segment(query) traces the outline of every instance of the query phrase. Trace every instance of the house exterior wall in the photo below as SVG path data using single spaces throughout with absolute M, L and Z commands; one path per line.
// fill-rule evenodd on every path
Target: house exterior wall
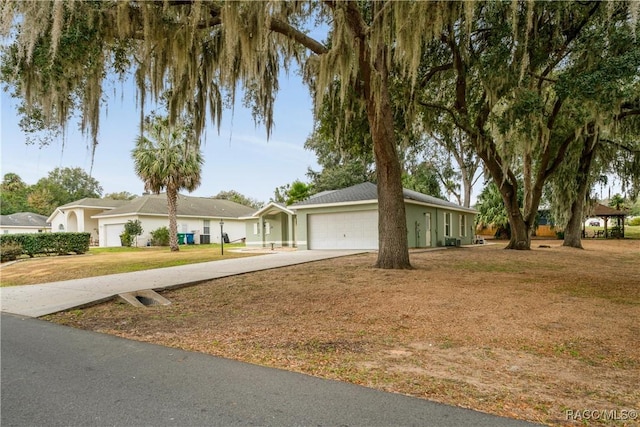
M 32 227 L 22 226 L 24 227 L 16 226 L 0 226 L 0 234 L 21 234 L 38 233 L 49 232 L 52 230 L 48 227 Z
M 119 230 L 118 235 L 122 232 L 127 221 L 132 220 L 139 220 L 143 229 L 142 235 L 138 236 L 133 245 L 144 246 L 151 242 L 151 232 L 163 227 L 169 227 L 169 222 L 168 218 L 163 216 L 141 215 L 132 215 L 130 216 L 108 217 L 98 219 L 99 223 L 100 243 L 101 247 L 109 246 L 110 247 L 121 245 L 119 239 L 112 238 L 115 232 L 112 227 L 118 227 Z M 183 217 L 177 216 L 177 229 L 178 233 L 194 233 L 194 243 L 199 245 L 201 236 L 204 230 L 204 221 L 209 219 L 210 235 L 210 243 L 221 243 L 220 224 L 220 219 L 210 218 L 203 218 Z M 224 219 L 223 231 L 228 234 L 229 239 L 232 241 L 241 239 L 245 237 L 245 226 L 244 221 L 233 219 Z
M 408 242 L 410 248 L 414 248 L 444 246 L 447 238 L 459 239 L 462 245 L 467 245 L 473 243 L 474 231 L 474 225 L 475 215 L 470 213 L 462 212 L 448 209 L 416 204 L 408 203 L 405 206 L 407 220 Z M 449 227 L 446 226 L 446 221 L 449 221 Z
M 408 244 L 410 248 L 444 246 L 447 242 L 446 238 L 459 239 L 462 245 L 472 244 L 474 236 L 474 226 L 475 214 L 463 212 L 448 209 L 410 203 L 405 203 Z M 321 207 L 297 210 L 297 242 L 298 248 L 304 250 L 309 249 L 308 234 L 308 216 L 320 213 L 334 213 L 363 211 L 377 209 L 377 203 L 346 205 L 330 207 Z M 448 214 L 448 228 L 445 221 Z M 445 234 L 448 229 L 448 235 Z
M 230 219 L 224 218 L 223 232 L 227 234 L 231 242 L 236 242 L 246 238 L 245 222 L 243 220 L 235 219 Z M 210 225 L 211 229 L 210 233 L 211 239 L 211 243 L 221 243 L 220 223 L 220 219 L 210 219 Z M 198 228 L 202 233 L 203 221 L 201 218 L 199 221 L 200 226 Z
M 284 213 L 278 213 L 271 215 L 264 215 L 258 218 L 252 218 L 245 221 L 245 226 L 246 246 L 255 248 L 270 247 L 272 243 L 278 247 L 290 245 L 288 215 Z
M 93 210 L 79 207 L 77 208 L 65 209 L 64 213 L 58 210 L 54 214 L 51 220 L 51 232 L 87 232 L 91 234 L 91 243 L 97 244 L 99 241 L 99 224 L 97 219 L 94 219 L 90 217 L 104 211 L 101 209 L 95 209 Z

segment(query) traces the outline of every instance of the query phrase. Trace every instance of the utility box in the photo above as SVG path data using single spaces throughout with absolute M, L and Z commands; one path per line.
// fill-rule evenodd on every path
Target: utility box
M 445 246 L 460 247 L 461 245 L 461 240 L 459 239 L 447 237 L 445 239 Z

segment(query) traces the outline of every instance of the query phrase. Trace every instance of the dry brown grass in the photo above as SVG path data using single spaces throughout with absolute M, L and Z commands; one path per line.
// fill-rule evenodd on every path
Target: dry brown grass
M 49 316 L 51 321 L 125 337 L 356 383 L 383 390 L 397 392 L 510 417 L 557 425 L 572 424 L 566 420 L 566 410 L 640 410 L 640 241 L 585 241 L 585 251 L 560 247 L 561 241 L 534 242 L 532 251 L 506 251 L 499 245 L 412 253 L 413 271 L 374 270 L 375 254 L 342 258 L 216 280 L 203 285 L 162 293 L 173 305 L 140 309 L 116 302 Z M 552 248 L 538 248 L 542 242 Z
M 220 248 L 212 245 L 196 245 L 184 247 L 178 252 L 173 252 L 167 247 L 121 248 L 113 250 L 103 248 L 93 249 L 88 253 L 83 255 L 47 256 L 20 259 L 19 262 L 2 264 L 0 271 L 0 286 L 5 287 L 58 281 L 159 268 L 193 263 L 213 261 L 238 257 L 250 256 L 254 254 L 226 251 L 222 257 Z

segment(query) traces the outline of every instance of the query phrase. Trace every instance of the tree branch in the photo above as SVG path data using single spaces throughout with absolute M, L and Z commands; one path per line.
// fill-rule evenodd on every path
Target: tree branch
M 418 101 L 419 104 L 424 107 L 436 109 L 448 113 L 451 117 L 456 126 L 468 133 L 473 134 L 473 130 L 467 125 L 459 121 L 456 115 L 454 110 L 449 108 L 442 105 L 430 103 L 422 101 Z
M 555 79 L 540 75 L 530 71 L 529 70 L 528 74 L 535 78 L 536 78 L 542 81 L 546 81 L 554 83 L 558 83 L 558 79 Z
M 271 19 L 270 28 L 273 31 L 286 36 L 294 40 L 314 53 L 320 55 L 327 53 L 328 49 L 325 45 L 310 37 L 301 31 L 287 23 L 278 19 Z
M 425 76 L 420 82 L 420 86 L 425 86 L 431 79 L 434 76 L 438 73 L 444 71 L 453 69 L 453 63 L 446 63 L 448 64 L 443 64 L 432 68 L 427 72 Z
M 637 110 L 631 110 L 625 111 L 619 114 L 615 117 L 617 119 L 615 120 L 620 120 L 624 118 L 629 116 L 633 116 L 640 115 L 640 109 L 635 109 Z
M 635 149 L 626 145 L 622 143 L 607 139 L 602 138 L 598 139 L 602 142 L 613 145 L 630 153 L 635 154 L 640 153 L 640 149 Z
M 574 27 L 566 32 L 566 41 L 557 51 L 554 58 L 541 74 L 541 76 L 546 77 L 564 57 L 569 46 L 578 36 L 582 29 L 596 12 L 600 6 L 600 2 L 594 2 L 587 15 Z M 543 82 L 540 79 L 540 84 Z

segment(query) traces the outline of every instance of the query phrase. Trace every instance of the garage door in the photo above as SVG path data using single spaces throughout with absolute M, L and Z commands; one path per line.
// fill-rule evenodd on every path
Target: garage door
M 106 225 L 104 229 L 105 233 L 106 240 L 104 244 L 107 247 L 117 247 L 121 246 L 120 235 L 124 230 L 124 224 L 112 224 L 110 225 Z
M 309 249 L 378 249 L 378 213 L 375 209 L 371 211 L 364 211 L 341 213 L 319 214 L 312 214 L 308 216 L 308 243 Z

